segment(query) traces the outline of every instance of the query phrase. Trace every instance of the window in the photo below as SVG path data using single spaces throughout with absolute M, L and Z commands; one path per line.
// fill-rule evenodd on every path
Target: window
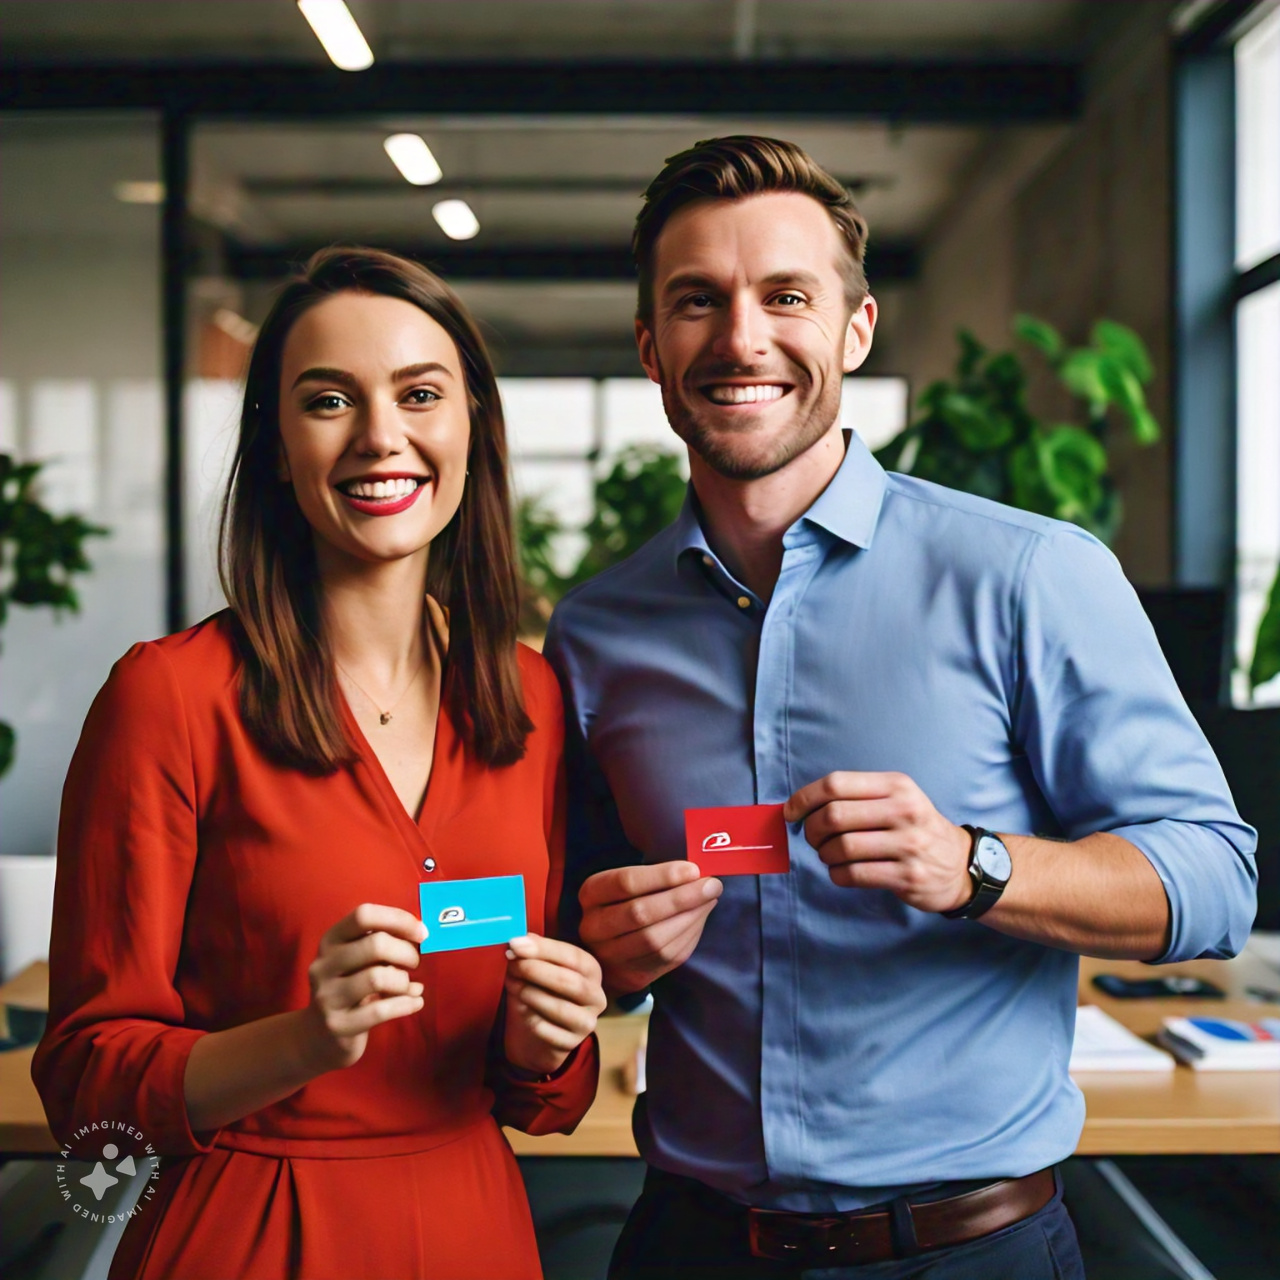
M 1236 528 L 1237 594 L 1236 664 L 1233 692 L 1236 705 L 1280 705 L 1280 676 L 1250 693 L 1247 676 L 1259 623 L 1280 563 L 1280 359 L 1280 284 L 1275 267 L 1280 256 L 1280 9 L 1278 5 L 1237 41 L 1234 52 L 1236 123 L 1236 222 L 1235 231 L 1236 299 Z

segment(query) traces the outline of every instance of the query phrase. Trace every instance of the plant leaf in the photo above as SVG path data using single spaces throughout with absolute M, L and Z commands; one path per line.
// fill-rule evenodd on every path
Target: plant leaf
M 1041 453 L 1038 440 L 1023 441 L 1009 456 L 1009 464 L 1013 504 L 1021 509 L 1053 516 L 1056 512 L 1056 502 L 1045 481 Z
M 1144 446 L 1156 443 L 1160 438 L 1161 430 L 1157 421 L 1149 410 L 1144 409 L 1131 419 L 1132 431 L 1135 439 Z
M 988 386 L 998 394 L 1000 398 L 1017 400 L 1025 384 L 1025 375 L 1021 364 L 1016 356 L 1011 352 L 1004 352 L 991 357 L 987 362 L 983 371 Z
M 1144 343 L 1135 331 L 1119 323 L 1104 319 L 1095 323 L 1091 332 L 1091 342 L 1098 351 L 1117 360 L 1143 384 L 1149 383 L 1153 376 L 1153 370 L 1150 358 Z
M 1045 484 L 1056 499 L 1058 518 L 1080 523 L 1086 522 L 1101 502 L 1103 490 L 1100 481 L 1107 469 L 1107 454 L 1103 445 L 1089 432 L 1070 425 L 1060 425 L 1038 441 Z
M 1254 652 L 1248 674 L 1251 692 L 1280 674 L 1280 570 L 1270 589 L 1267 606 L 1258 628 Z
M 976 452 L 985 452 L 999 447 L 1010 440 L 1013 434 L 1013 424 L 1001 414 L 995 413 L 974 398 L 953 390 L 941 398 L 938 408 L 939 414 L 965 447 Z
M 957 373 L 962 379 L 970 376 L 977 367 L 987 350 L 968 329 L 959 329 L 957 333 L 957 339 L 962 349 L 957 361 Z
M 1041 350 L 1056 367 L 1064 352 L 1064 344 L 1060 334 L 1054 326 L 1027 314 L 1017 314 L 1013 322 L 1013 329 L 1016 335 Z
M 680 472 L 680 459 L 675 455 L 647 445 L 634 445 L 621 451 L 608 475 L 599 480 L 595 487 L 595 511 L 584 531 L 588 540 L 588 547 L 571 577 L 571 583 L 581 582 L 629 555 L 676 518 L 685 499 L 687 485 Z
M 1061 380 L 1072 393 L 1089 401 L 1091 412 L 1097 414 L 1105 410 L 1110 398 L 1101 370 L 1103 359 L 1098 353 L 1085 349 L 1077 349 L 1066 356 L 1058 369 Z
M 1147 407 L 1143 390 L 1137 376 L 1129 367 L 1113 356 L 1108 355 L 1101 358 L 1099 369 L 1101 377 L 1111 399 L 1129 419 L 1134 436 L 1141 444 L 1150 444 L 1159 439 L 1160 427 Z

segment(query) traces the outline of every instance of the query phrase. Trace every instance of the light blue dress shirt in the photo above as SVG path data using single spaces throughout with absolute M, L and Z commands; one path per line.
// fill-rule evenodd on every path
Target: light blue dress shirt
M 567 692 L 571 786 L 566 902 L 569 928 L 576 924 L 576 888 L 602 867 L 684 858 L 684 808 L 776 802 L 832 770 L 898 770 L 914 778 L 944 816 L 997 831 L 1073 839 L 1108 830 L 1136 844 L 1160 874 L 1172 911 L 1168 960 L 1232 955 L 1245 942 L 1255 909 L 1254 831 L 1238 817 L 1220 768 L 1176 688 L 1146 617 L 1111 553 L 1078 528 L 882 470 L 856 435 L 833 482 L 785 535 L 782 571 L 767 607 L 727 571 L 706 542 L 691 494 L 679 519 L 632 557 L 569 594 L 554 613 L 546 650 Z M 836 888 L 798 826 L 790 827 L 790 874 L 730 877 L 691 959 L 655 984 L 645 1093 L 634 1117 L 637 1142 L 647 1161 L 758 1206 L 813 1212 L 851 1209 L 942 1182 L 1027 1174 L 1071 1155 L 1081 1131 L 1085 1105 L 1067 1070 L 1076 1004 L 1077 956 L 906 906 L 888 892 Z

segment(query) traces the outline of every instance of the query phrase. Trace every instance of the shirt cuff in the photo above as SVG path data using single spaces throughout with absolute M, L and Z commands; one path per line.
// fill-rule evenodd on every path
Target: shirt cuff
M 571 1050 L 563 1063 L 553 1072 L 540 1074 L 528 1071 L 504 1059 L 500 1067 L 501 1073 L 516 1082 L 534 1084 L 543 1084 L 550 1083 L 561 1078 L 571 1070 L 586 1040 Z

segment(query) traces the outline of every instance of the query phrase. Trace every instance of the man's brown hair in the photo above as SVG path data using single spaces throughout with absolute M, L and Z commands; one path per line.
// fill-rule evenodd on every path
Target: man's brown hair
M 659 234 L 674 213 L 686 205 L 705 199 L 735 200 L 769 192 L 795 192 L 812 197 L 826 208 L 847 250 L 842 267 L 846 299 L 852 311 L 861 305 L 868 291 L 863 265 L 868 229 L 848 190 L 794 143 L 761 136 L 735 135 L 701 141 L 669 159 L 645 192 L 632 237 L 632 250 L 639 277 L 638 319 L 650 324 L 653 311 L 653 254 Z

